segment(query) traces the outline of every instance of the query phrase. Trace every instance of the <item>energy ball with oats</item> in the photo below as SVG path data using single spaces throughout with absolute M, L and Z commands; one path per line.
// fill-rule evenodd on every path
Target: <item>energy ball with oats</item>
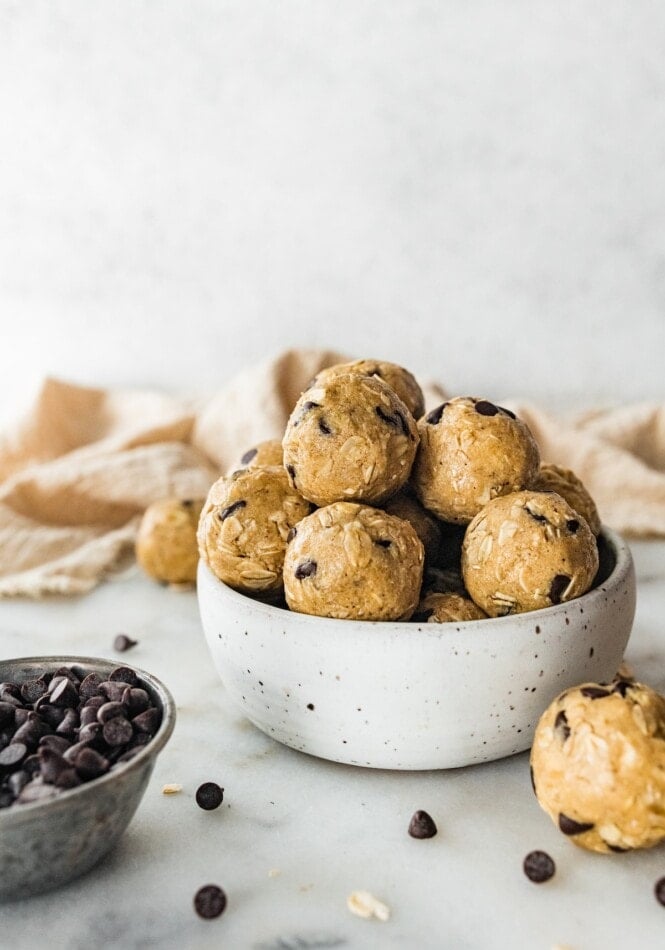
M 242 469 L 271 466 L 281 466 L 283 462 L 282 444 L 280 439 L 272 439 L 260 442 L 245 451 L 237 461 L 238 462 L 229 469 L 229 474 Z
M 406 406 L 416 421 L 422 416 L 425 410 L 424 396 L 420 387 L 415 378 L 408 370 L 394 363 L 377 360 L 365 359 L 342 364 L 337 364 L 321 371 L 312 382 L 309 387 L 324 386 L 334 375 L 349 374 L 367 376 L 375 376 L 382 380 L 393 390 Z
M 598 852 L 614 852 L 650 847 L 665 839 L 665 698 L 643 684 L 620 680 L 609 685 L 589 683 L 564 692 L 554 700 L 541 717 L 536 730 L 531 756 L 534 789 L 539 803 L 563 833 L 579 846 Z
M 571 600 L 585 593 L 592 583 L 598 568 L 598 553 L 595 538 L 585 521 L 555 492 L 522 491 L 490 501 L 467 528 L 462 551 L 462 571 L 466 587 L 473 600 L 490 616 L 529 611 Z
M 415 422 L 407 408 L 390 387 L 376 377 L 347 374 L 331 376 L 323 385 L 305 391 L 298 401 L 288 422 L 283 442 L 284 464 L 294 487 L 305 497 L 320 507 L 341 500 L 381 504 L 397 492 L 408 479 L 418 444 L 418 434 Z
M 424 546 L 426 563 L 435 563 L 438 557 L 441 541 L 441 531 L 438 520 L 423 508 L 416 497 L 403 489 L 386 502 L 384 506 L 386 512 L 409 522 L 413 527 Z
M 573 509 L 586 520 L 594 535 L 598 536 L 601 529 L 601 523 L 597 508 L 593 499 L 582 482 L 572 471 L 550 463 L 541 463 L 539 471 L 533 484 L 532 489 L 539 491 L 554 491 L 564 498 Z
M 538 447 L 528 427 L 511 412 L 484 399 L 468 397 L 458 397 L 444 403 L 421 419 L 418 426 L 421 440 L 411 480 L 424 506 L 445 521 L 466 525 L 492 499 L 529 487 L 537 474 L 540 460 Z
M 279 593 L 283 587 L 282 570 L 288 535 L 291 529 L 311 511 L 311 505 L 290 486 L 286 473 L 283 468 L 275 466 L 243 470 L 219 479 L 211 488 L 200 518 L 198 533 L 198 543 L 201 556 L 218 578 L 235 589 L 250 594 Z
M 487 615 L 468 597 L 456 592 L 442 593 L 430 592 L 423 597 L 411 619 L 418 622 L 437 623 L 462 622 L 475 620 L 486 619 Z
M 422 544 L 410 523 L 371 507 L 345 502 L 339 502 L 317 510 L 298 524 L 288 545 L 284 565 L 284 584 L 287 603 L 292 610 L 303 613 L 335 618 L 359 620 L 407 620 L 416 608 L 422 579 L 424 553 Z
M 203 499 L 186 499 L 168 498 L 153 503 L 145 511 L 141 521 L 135 545 L 137 561 L 147 574 L 158 581 L 176 584 L 193 583 L 196 579 L 198 556 L 196 534 L 199 517 L 203 504 Z

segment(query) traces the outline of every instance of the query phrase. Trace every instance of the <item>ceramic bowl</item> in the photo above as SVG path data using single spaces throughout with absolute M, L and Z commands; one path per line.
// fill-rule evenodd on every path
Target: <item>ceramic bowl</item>
M 559 692 L 583 681 L 611 681 L 621 663 L 635 611 L 635 575 L 630 549 L 619 536 L 605 528 L 599 540 L 601 565 L 594 589 L 578 599 L 533 612 L 456 624 L 348 621 L 309 616 L 266 605 L 235 591 L 217 579 L 203 562 L 199 562 L 198 595 L 203 626 L 214 663 L 229 695 L 253 724 L 277 740 L 300 751 L 343 763 L 386 769 L 436 769 L 463 766 L 507 756 L 529 748 L 540 713 Z
M 128 762 L 117 766 L 105 775 L 46 801 L 8 807 L 0 810 L 0 900 L 6 901 L 36 895 L 66 883 L 89 870 L 115 845 L 132 818 L 146 788 L 157 757 L 172 733 L 175 722 L 175 704 L 168 690 L 157 678 L 140 670 L 132 668 L 162 714 L 162 722 L 156 735 Z M 0 661 L 0 681 L 22 682 L 63 666 L 75 665 L 89 672 L 109 673 L 120 665 L 117 661 L 73 656 L 49 656 L 15 659 Z

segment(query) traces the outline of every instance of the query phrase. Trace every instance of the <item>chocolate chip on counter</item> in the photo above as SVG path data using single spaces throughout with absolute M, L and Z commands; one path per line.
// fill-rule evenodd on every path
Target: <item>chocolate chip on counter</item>
M 437 834 L 437 828 L 431 816 L 425 811 L 421 810 L 417 810 L 412 817 L 408 829 L 408 834 L 412 837 L 418 839 L 425 839 L 433 837 Z
M 665 906 L 665 877 L 661 877 L 656 883 L 654 887 L 654 891 L 656 899 L 661 905 Z
M 6 746 L 0 753 L 0 768 L 6 768 L 15 766 L 24 759 L 28 750 L 25 744 L 19 741 L 15 741 Z
M 562 743 L 566 741 L 570 735 L 570 730 L 565 712 L 560 710 L 556 717 L 554 725 L 554 729 Z
M 560 830 L 567 836 L 573 836 L 584 833 L 594 828 L 594 823 L 584 823 L 578 822 L 562 813 L 560 812 L 558 822 Z
M 294 572 L 296 579 L 302 579 L 315 575 L 317 570 L 317 562 L 312 560 L 306 560 L 297 565 Z
M 491 402 L 485 400 L 481 400 L 476 402 L 474 407 L 476 412 L 484 416 L 493 416 L 499 413 L 499 408 Z
M 570 584 L 571 579 L 568 575 L 557 574 L 552 580 L 549 591 L 549 597 L 552 604 L 559 604 L 563 595 Z
M 118 634 L 115 638 L 113 644 L 114 649 L 119 652 L 124 652 L 137 645 L 138 641 L 136 641 L 124 634 Z
M 221 915 L 227 904 L 227 899 L 223 890 L 216 885 L 207 885 L 200 888 L 195 895 L 193 902 L 196 913 L 203 919 L 213 919 Z
M 219 521 L 223 521 L 225 520 L 237 511 L 245 507 L 247 503 L 245 500 L 239 500 L 223 508 L 218 514 Z
M 196 792 L 196 801 L 200 808 L 207 810 L 213 810 L 219 807 L 223 800 L 223 794 L 224 790 L 217 783 L 211 782 L 206 782 L 199 786 Z
M 566 526 L 569 531 L 574 534 L 577 532 L 580 526 L 580 522 L 576 519 L 570 519 L 566 521 Z
M 550 879 L 554 876 L 556 868 L 553 859 L 545 851 L 535 850 L 526 855 L 523 862 L 523 869 L 525 874 L 529 880 L 535 883 L 542 883 Z
M 132 739 L 133 733 L 132 725 L 126 718 L 116 717 L 109 720 L 104 724 L 102 732 L 104 740 L 109 746 L 116 747 L 125 745 Z
M 135 672 L 131 669 L 125 666 L 121 666 L 113 670 L 108 677 L 108 681 L 125 683 L 132 687 L 139 687 L 139 680 Z
M 442 417 L 445 407 L 449 404 L 445 402 L 431 411 L 425 416 L 426 423 L 430 424 L 435 425 L 439 423 Z
M 257 454 L 258 450 L 255 446 L 246 451 L 241 457 L 241 465 L 248 465 Z

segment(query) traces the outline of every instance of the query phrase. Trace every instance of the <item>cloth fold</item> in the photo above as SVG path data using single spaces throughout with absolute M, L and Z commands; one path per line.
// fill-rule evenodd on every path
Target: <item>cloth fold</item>
M 27 418 L 0 439 L 0 597 L 84 593 L 130 557 L 142 511 L 153 501 L 170 495 L 203 497 L 214 480 L 256 442 L 281 436 L 289 414 L 300 392 L 320 369 L 346 359 L 333 351 L 291 350 L 241 372 L 201 405 L 153 392 L 102 390 L 47 378 Z M 540 446 L 542 458 L 573 469 L 594 496 L 604 522 L 631 536 L 665 536 L 665 405 L 636 405 L 614 410 L 591 410 L 564 420 L 529 404 L 509 404 L 527 422 Z M 429 408 L 446 397 L 444 389 L 436 383 L 424 387 Z

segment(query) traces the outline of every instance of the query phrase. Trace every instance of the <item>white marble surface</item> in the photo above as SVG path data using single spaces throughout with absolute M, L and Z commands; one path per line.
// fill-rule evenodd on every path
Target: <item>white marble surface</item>
M 10 418 L 46 372 L 88 383 L 212 390 L 239 366 L 294 344 L 345 347 L 350 354 L 402 361 L 419 376 L 440 378 L 454 390 L 502 398 L 512 395 L 571 405 L 663 398 L 661 360 L 665 347 L 665 123 L 665 5 L 659 0 L 477 0 L 323 0 L 0 0 L 0 417 Z
M 148 582 L 134 569 L 81 599 L 0 604 L 1 656 L 67 652 L 112 657 L 112 638 L 122 630 L 141 641 L 131 652 L 117 656 L 156 673 L 171 688 L 180 711 L 175 733 L 159 760 L 142 805 L 117 849 L 86 877 L 50 895 L 0 908 L 1 946 L 30 950 L 46 942 L 54 950 L 84 950 L 92 945 L 114 950 L 196 950 L 220 946 L 241 950 L 303 950 L 327 947 L 480 950 L 551 950 L 557 943 L 575 950 L 622 950 L 627 946 L 650 950 L 664 946 L 665 911 L 653 898 L 653 883 L 665 873 L 665 849 L 614 856 L 587 854 L 564 839 L 538 807 L 531 792 L 526 754 L 476 767 L 444 772 L 401 773 L 358 769 L 317 760 L 282 747 L 243 721 L 227 700 L 207 654 L 193 593 L 175 593 Z M 633 544 L 639 579 L 637 618 L 626 656 L 641 679 L 665 691 L 665 636 L 662 617 L 665 594 L 665 542 Z M 214 882 L 222 885 L 230 897 L 226 913 L 216 921 L 200 921 L 190 903 L 199 885 Z M 389 923 L 356 919 L 345 908 L 348 893 L 366 888 L 392 907 Z M 520 867 L 525 854 L 536 847 L 548 851 L 558 863 L 555 879 L 539 887 L 527 881 Z M 225 801 L 217 812 L 203 813 L 192 799 L 199 782 L 214 779 L 225 788 Z M 439 826 L 439 835 L 428 841 L 411 840 L 405 830 L 416 808 L 429 810 Z M 162 796 L 163 783 L 182 783 L 182 795 Z

